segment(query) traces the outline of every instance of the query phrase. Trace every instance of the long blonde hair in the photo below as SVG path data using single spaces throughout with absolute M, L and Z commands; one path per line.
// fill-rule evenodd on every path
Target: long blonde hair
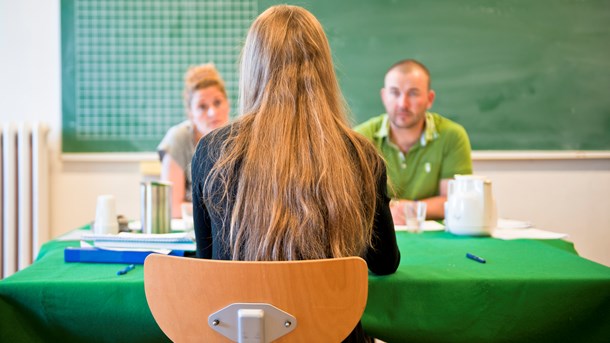
M 286 260 L 309 259 L 362 255 L 371 241 L 372 229 L 376 205 L 377 180 L 382 168 L 382 162 L 371 144 L 350 129 L 346 114 L 347 110 L 335 75 L 328 41 L 319 22 L 312 14 L 300 7 L 281 5 L 267 9 L 252 24 L 242 51 L 240 81 L 240 117 L 236 122 L 220 150 L 209 152 L 218 158 L 205 183 L 204 194 L 208 205 L 212 197 L 220 191 L 222 200 L 211 208 L 225 208 L 233 202 L 232 212 L 228 214 L 230 237 L 228 244 L 233 259 L 248 260 Z M 233 183 L 237 183 L 235 195 L 230 189 Z

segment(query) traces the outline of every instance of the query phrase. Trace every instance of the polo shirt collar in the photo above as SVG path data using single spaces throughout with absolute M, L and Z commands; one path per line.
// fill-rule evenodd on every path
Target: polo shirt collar
M 432 113 L 426 111 L 425 118 L 425 128 L 420 138 L 420 142 L 421 146 L 426 146 L 428 142 L 438 138 L 438 133 L 434 119 Z M 379 138 L 386 139 L 389 137 L 390 126 L 389 121 L 389 116 L 385 113 L 383 120 L 379 129 L 374 135 Z

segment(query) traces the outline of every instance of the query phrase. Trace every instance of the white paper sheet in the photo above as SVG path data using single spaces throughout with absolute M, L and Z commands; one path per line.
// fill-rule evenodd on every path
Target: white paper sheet
M 186 231 L 193 230 L 193 226 L 188 224 L 186 224 L 184 220 L 179 218 L 174 218 L 172 219 L 171 220 L 171 230 L 174 231 Z M 135 231 L 141 231 L 142 227 L 141 221 L 137 220 L 133 220 L 128 223 L 128 226 L 130 230 Z
M 532 227 L 531 223 L 527 221 L 515 220 L 511 219 L 499 218 L 498 221 L 497 226 L 498 228 L 507 229 L 523 229 Z
M 89 234 L 92 232 L 89 230 L 84 230 L 78 229 L 80 230 L 74 230 L 67 233 L 56 238 L 55 240 L 60 241 L 77 241 L 81 240 L 83 235 L 85 234 Z
M 430 220 L 431 221 L 425 221 L 422 226 L 422 231 L 441 231 L 445 230 L 445 229 L 444 225 L 440 224 L 439 222 Z M 412 226 L 402 225 L 395 225 L 395 231 L 415 231 L 416 228 Z
M 87 233 L 82 236 L 82 240 L 105 241 L 126 241 L 149 242 L 157 242 L 180 243 L 189 242 L 194 241 L 194 232 L 183 232 L 160 234 L 149 234 L 135 233 L 121 232 L 118 234 L 97 234 Z
M 568 237 L 568 235 L 564 233 L 559 233 L 533 228 L 522 229 L 506 228 L 497 228 L 492 232 L 492 237 L 499 239 L 507 240 L 518 239 L 560 239 Z
M 161 254 L 167 255 L 171 253 L 171 249 L 158 249 L 154 250 L 143 248 L 144 249 L 132 248 L 98 248 L 103 250 L 120 251 L 137 251 L 148 252 L 148 251 Z M 83 248 L 94 248 L 94 246 L 85 241 L 81 241 L 80 243 L 80 247 Z

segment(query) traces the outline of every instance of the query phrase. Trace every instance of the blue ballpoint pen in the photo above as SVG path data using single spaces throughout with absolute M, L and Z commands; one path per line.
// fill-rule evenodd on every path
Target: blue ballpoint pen
M 467 258 L 471 259 L 480 263 L 486 263 L 486 261 L 485 259 L 478 256 L 474 255 L 470 253 L 467 253 L 466 256 Z
M 135 266 L 134 264 L 131 264 L 126 267 L 118 271 L 117 270 L 117 275 L 123 275 L 132 270 L 136 267 Z

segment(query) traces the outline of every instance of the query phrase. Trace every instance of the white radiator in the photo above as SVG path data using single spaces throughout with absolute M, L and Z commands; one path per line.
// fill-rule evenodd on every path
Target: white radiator
M 1 146 L 0 153 L 0 216 L 2 227 L 0 234 L 0 279 L 7 277 L 31 264 L 37 254 L 41 244 L 49 239 L 49 179 L 48 157 L 49 151 L 47 142 L 48 128 L 45 124 L 34 122 L 24 122 L 22 123 L 0 123 Z

